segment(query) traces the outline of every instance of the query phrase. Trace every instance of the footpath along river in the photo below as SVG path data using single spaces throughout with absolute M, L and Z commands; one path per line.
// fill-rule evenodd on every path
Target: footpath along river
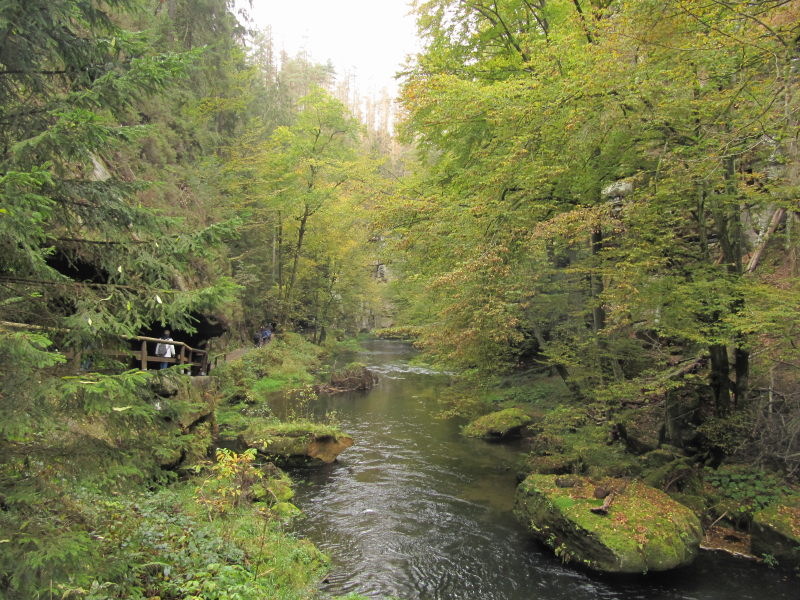
M 295 478 L 301 478 L 295 501 L 305 514 L 296 527 L 298 535 L 308 538 L 332 558 L 332 570 L 321 590 L 328 597 L 355 592 L 373 598 L 393 597 L 408 600 L 612 600 L 799 600 L 797 581 L 760 565 L 714 553 L 704 553 L 691 567 L 659 575 L 625 579 L 597 577 L 563 564 L 548 551 L 536 545 L 512 516 L 517 451 L 511 447 L 462 438 L 458 422 L 436 419 L 438 394 L 449 378 L 408 363 L 414 354 L 409 345 L 398 342 L 376 341 L 366 343 L 367 352 L 356 357 L 380 376 L 380 384 L 369 392 L 343 394 L 321 399 L 319 412 L 335 411 L 343 429 L 354 436 L 355 445 L 340 455 L 338 463 L 320 469 L 295 472 Z

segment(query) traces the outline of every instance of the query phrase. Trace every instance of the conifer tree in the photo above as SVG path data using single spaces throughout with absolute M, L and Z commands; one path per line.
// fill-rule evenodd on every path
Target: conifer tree
M 0 4 L 0 248 L 0 505 L 0 535 L 8 540 L 0 562 L 0 590 L 31 595 L 49 579 L 62 577 L 76 563 L 91 564 L 91 544 L 87 534 L 71 530 L 70 518 L 58 512 L 54 499 L 69 493 L 77 478 L 102 486 L 124 485 L 122 474 L 144 476 L 157 462 L 153 453 L 160 442 L 151 436 L 155 409 L 141 389 L 147 376 L 118 363 L 101 373 L 78 373 L 82 351 L 125 349 L 124 339 L 158 323 L 192 332 L 194 312 L 210 311 L 229 298 L 236 287 L 223 276 L 205 287 L 180 285 L 183 275 L 205 257 L 228 228 L 215 225 L 190 233 L 178 218 L 167 218 L 145 205 L 139 195 L 145 187 L 134 170 L 115 163 L 120 157 L 135 151 L 137 141 L 150 130 L 138 120 L 137 102 L 183 80 L 194 55 L 152 52 L 149 35 L 122 29 L 119 18 L 146 7 L 136 0 L 32 0 Z M 105 432 L 93 438 L 81 427 L 90 418 Z M 93 371 L 105 365 L 83 365 Z

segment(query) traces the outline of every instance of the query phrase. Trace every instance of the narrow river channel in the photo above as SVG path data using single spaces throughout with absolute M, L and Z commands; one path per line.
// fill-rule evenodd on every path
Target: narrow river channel
M 408 600 L 582 600 L 587 599 L 652 600 L 667 599 L 726 600 L 741 599 L 776 600 L 800 598 L 795 583 L 775 570 L 707 552 L 690 568 L 648 578 L 612 579 L 597 577 L 564 565 L 533 542 L 511 514 L 515 484 L 514 464 L 519 453 L 513 448 L 460 437 L 458 422 L 436 419 L 438 390 L 447 385 L 447 377 L 409 364 L 414 351 L 405 343 L 373 340 L 358 359 L 380 375 L 380 384 L 370 392 L 338 395 L 320 400 L 320 412 L 335 411 L 344 430 L 352 434 L 356 444 L 341 455 L 338 462 L 320 470 L 299 471 L 296 502 L 307 516 L 297 524 L 297 535 L 308 538 L 332 558 L 332 570 L 321 589 L 327 597 L 355 592 L 373 598 L 393 597 Z

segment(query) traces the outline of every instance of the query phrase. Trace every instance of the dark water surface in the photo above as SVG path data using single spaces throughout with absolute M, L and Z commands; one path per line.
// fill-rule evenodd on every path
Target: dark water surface
M 390 597 L 427 600 L 486 599 L 507 600 L 670 599 L 703 600 L 755 599 L 762 600 L 800 600 L 797 584 L 768 568 L 706 552 L 691 567 L 648 578 L 612 579 L 593 576 L 564 565 L 533 542 L 511 515 L 515 485 L 514 464 L 517 454 L 513 448 L 460 437 L 457 423 L 436 419 L 438 390 L 447 384 L 447 377 L 408 364 L 413 354 L 408 345 L 397 342 L 377 341 L 367 343 L 368 353 L 357 357 L 381 376 L 380 384 L 370 392 L 339 395 L 321 400 L 320 411 L 335 410 L 344 430 L 352 434 L 356 444 L 341 455 L 338 463 L 322 469 L 295 473 L 305 481 L 297 486 L 296 503 L 306 515 L 297 526 L 298 534 L 308 538 L 332 558 L 333 568 L 321 591 L 332 597 L 354 592 L 373 598 Z

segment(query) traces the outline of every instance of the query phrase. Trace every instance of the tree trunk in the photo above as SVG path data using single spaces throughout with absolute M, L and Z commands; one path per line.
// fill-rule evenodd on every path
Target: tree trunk
M 302 249 L 308 219 L 311 213 L 308 204 L 304 204 L 304 208 L 303 213 L 300 219 L 300 225 L 295 246 L 292 266 L 289 277 L 289 281 L 285 289 L 283 305 L 281 313 L 280 324 L 284 325 L 288 317 L 288 312 L 290 309 L 295 284 L 299 261 L 300 254 Z
M 749 352 L 742 347 L 741 340 L 737 339 L 737 343 L 734 352 L 734 370 L 736 377 L 734 387 L 734 399 L 736 407 L 743 407 L 747 399 L 749 380 Z
M 590 276 L 591 293 L 595 303 L 593 309 L 593 331 L 596 333 L 605 327 L 606 316 L 600 298 L 603 291 L 603 285 L 602 276 L 595 271 Z M 602 247 L 603 239 L 602 230 L 598 227 L 592 230 L 591 237 L 591 249 L 593 257 L 597 257 Z
M 601 354 L 600 361 L 601 372 L 617 381 L 623 379 L 623 369 L 616 357 L 612 356 L 604 339 L 600 339 L 599 332 L 605 328 L 606 322 L 606 312 L 601 300 L 601 296 L 604 290 L 603 279 L 598 267 L 600 261 L 599 254 L 602 249 L 604 239 L 602 229 L 598 226 L 591 232 L 591 251 L 594 258 L 594 269 L 590 277 L 590 283 L 591 295 L 593 300 L 592 319 L 593 332 L 597 338 L 597 346 Z
M 706 191 L 701 185 L 698 197 L 697 206 L 697 217 L 702 256 L 707 262 L 709 258 L 708 235 L 707 224 L 705 219 L 706 201 Z
M 774 211 L 769 226 L 766 230 L 760 237 L 759 245 L 754 251 L 748 263 L 746 270 L 747 274 L 753 272 L 758 265 L 762 255 L 771 236 L 776 230 L 786 213 L 786 208 L 779 208 Z
M 731 384 L 729 376 L 730 370 L 727 347 L 721 344 L 710 345 L 711 366 L 710 381 L 715 403 L 714 411 L 717 416 L 722 416 L 728 413 L 730 408 L 730 390 Z
M 741 218 L 741 210 L 736 200 L 735 164 L 733 157 L 728 157 L 723 160 L 725 184 L 725 195 L 716 197 L 712 207 L 715 224 L 723 254 L 722 258 L 727 270 L 730 274 L 740 276 L 744 274 L 743 257 L 743 242 Z M 715 414 L 719 416 L 728 414 L 731 409 L 731 389 L 737 404 L 744 402 L 749 381 L 749 353 L 743 347 L 743 341 L 739 335 L 732 340 L 734 356 L 734 372 L 735 380 L 731 381 L 731 369 L 727 344 L 717 344 L 710 346 L 711 364 L 710 384 L 714 395 L 715 407 Z M 740 312 L 744 305 L 744 299 L 740 297 L 732 302 L 728 312 L 734 314 Z
M 277 251 L 278 235 L 278 231 L 276 226 L 272 232 L 271 257 L 271 284 L 274 285 L 277 283 L 278 279 L 277 275 L 278 271 L 277 257 L 278 255 Z
M 283 291 L 283 250 L 282 252 L 283 244 L 283 237 L 282 216 L 281 211 L 278 211 L 278 219 L 276 235 L 277 235 L 277 284 L 279 292 L 280 296 Z

